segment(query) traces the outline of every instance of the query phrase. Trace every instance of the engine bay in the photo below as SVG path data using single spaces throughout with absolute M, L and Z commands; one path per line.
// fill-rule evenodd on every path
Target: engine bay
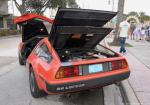
M 101 45 L 97 45 L 94 49 L 71 49 L 61 50 L 57 50 L 59 56 L 61 61 L 63 62 L 78 61 L 83 60 L 98 59 L 109 58 L 116 57 L 117 55 L 116 53 L 106 48 Z

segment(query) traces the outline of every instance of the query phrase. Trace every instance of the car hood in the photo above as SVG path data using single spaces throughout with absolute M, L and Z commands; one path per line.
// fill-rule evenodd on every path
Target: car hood
M 58 9 L 58 10 L 54 20 L 50 34 L 49 39 L 52 43 L 55 49 L 60 49 L 79 48 L 92 48 L 96 46 L 100 41 L 104 39 L 106 35 L 108 35 L 111 31 L 113 29 L 109 28 L 104 28 L 103 26 L 115 16 L 116 16 L 117 13 L 116 12 L 112 12 L 96 10 L 81 9 L 63 8 Z
M 14 24 L 19 24 L 22 28 L 21 27 L 22 31 L 22 41 L 25 42 L 29 40 L 34 37 L 39 36 L 46 36 L 48 37 L 49 36 L 50 26 L 51 28 L 50 24 L 53 24 L 53 19 L 50 19 L 41 15 L 35 14 L 33 14 L 29 13 L 31 14 L 26 14 L 21 16 L 14 19 Z

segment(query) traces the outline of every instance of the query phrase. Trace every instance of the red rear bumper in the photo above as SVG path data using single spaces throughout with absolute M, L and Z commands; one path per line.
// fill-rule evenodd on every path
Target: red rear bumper
M 84 90 L 92 88 L 100 87 L 115 83 L 128 78 L 130 74 L 130 71 L 123 73 L 109 76 L 105 77 L 98 78 L 89 80 L 74 82 L 62 84 L 50 84 L 46 83 L 46 88 L 49 93 L 63 93 L 72 92 Z

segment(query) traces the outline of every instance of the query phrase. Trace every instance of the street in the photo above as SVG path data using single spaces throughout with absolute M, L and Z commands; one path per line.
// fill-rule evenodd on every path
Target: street
M 71 97 L 67 97 L 66 95 L 49 95 L 45 97 L 37 99 L 35 99 L 31 96 L 29 86 L 28 75 L 28 71 L 24 66 L 20 66 L 18 63 L 17 52 L 17 46 L 21 39 L 20 37 L 13 37 L 11 38 L 6 38 L 0 39 L 0 105 L 105 105 L 103 104 L 108 105 L 111 103 L 111 105 L 123 105 L 122 99 L 121 96 L 120 91 L 117 86 L 113 85 L 102 88 L 97 89 L 89 91 L 85 91 L 71 94 Z

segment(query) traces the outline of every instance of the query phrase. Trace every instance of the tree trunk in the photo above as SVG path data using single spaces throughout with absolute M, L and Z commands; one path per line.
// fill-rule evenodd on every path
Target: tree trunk
M 119 44 L 119 40 L 118 35 L 119 25 L 122 20 L 123 22 L 123 18 L 124 6 L 125 0 L 118 0 L 118 12 L 117 19 L 116 30 L 115 28 L 116 32 L 116 35 L 115 36 L 112 44 L 117 45 Z

